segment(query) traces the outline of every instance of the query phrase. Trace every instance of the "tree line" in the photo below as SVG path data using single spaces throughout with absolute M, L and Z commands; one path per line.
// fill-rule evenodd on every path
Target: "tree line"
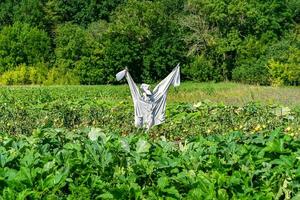
M 153 82 L 162 79 L 177 63 L 181 63 L 183 79 L 197 81 L 219 81 L 230 80 L 252 84 L 271 85 L 300 85 L 300 0 L 213 0 L 71 0 L 1 0 L 0 5 L 0 84 L 98 84 L 115 83 L 115 73 L 127 66 L 135 80 Z

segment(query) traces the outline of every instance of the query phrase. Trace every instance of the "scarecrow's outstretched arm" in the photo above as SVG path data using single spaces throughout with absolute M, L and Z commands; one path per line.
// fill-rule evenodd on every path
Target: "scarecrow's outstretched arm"
M 138 99 L 141 99 L 141 96 L 138 88 L 136 84 L 133 80 L 128 71 L 127 67 L 126 66 L 125 70 L 121 71 L 118 73 L 116 75 L 117 80 L 119 81 L 125 77 L 126 77 L 126 79 L 130 88 L 130 90 L 132 97 L 134 101 Z
M 169 88 L 170 85 L 174 85 L 172 86 L 176 87 L 180 85 L 180 68 L 179 64 L 178 64 L 167 77 L 160 82 L 154 89 L 153 91 L 153 95 L 154 99 L 158 99 L 159 98 L 164 94 L 166 93 Z

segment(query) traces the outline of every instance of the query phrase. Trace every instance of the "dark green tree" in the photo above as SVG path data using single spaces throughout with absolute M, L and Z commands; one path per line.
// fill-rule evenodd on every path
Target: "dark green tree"
M 182 23 L 183 27 L 187 31 L 185 39 L 190 49 L 192 57 L 199 54 L 204 55 L 208 59 L 213 61 L 213 65 L 218 68 L 222 79 L 231 79 L 233 68 L 242 67 L 246 70 L 236 69 L 240 72 L 242 71 L 250 75 L 247 79 L 251 79 L 257 75 L 267 76 L 266 64 L 267 60 L 263 58 L 264 49 L 274 40 L 282 37 L 284 32 L 293 27 L 293 14 L 289 5 L 282 1 L 278 0 L 274 1 L 268 0 L 263 2 L 254 0 L 249 1 L 243 0 L 218 0 L 214 1 L 204 0 L 188 0 L 186 6 L 186 13 L 183 19 L 189 19 Z M 265 80 L 259 79 L 254 82 L 266 84 Z M 258 48 L 258 51 L 254 52 L 250 50 Z M 258 41 L 259 44 L 250 41 Z
M 14 10 L 14 6 L 18 5 L 19 1 L 17 0 L 2 0 L 4 1 L 0 1 L 0 29 L 6 25 L 10 25 L 13 24 Z
M 174 17 L 171 10 L 167 10 L 166 10 L 161 2 L 143 1 L 130 0 L 126 4 L 119 8 L 112 18 L 112 22 L 107 32 L 106 37 L 104 54 L 107 67 L 109 66 L 109 74 L 113 74 L 119 70 L 127 66 L 132 73 L 134 79 L 139 82 L 144 81 L 154 81 L 160 79 L 178 63 L 185 59 L 185 54 L 183 51 L 184 46 L 180 36 L 181 33 Z M 113 75 L 110 80 L 114 80 Z M 168 11 L 170 15 L 166 15 Z
M 79 79 L 81 84 L 97 84 L 104 83 L 101 63 L 99 59 L 101 58 L 102 54 L 102 48 L 100 44 L 97 40 L 97 35 L 94 30 L 94 35 L 90 32 L 77 25 L 67 23 L 67 24 L 59 26 L 56 31 L 56 36 L 55 43 L 56 47 L 55 52 L 56 58 L 55 67 L 62 68 L 66 71 L 72 71 Z
M 13 19 L 14 22 L 20 22 L 29 24 L 36 27 L 42 28 L 46 30 L 48 29 L 47 24 L 45 20 L 45 13 L 43 9 L 45 0 L 21 0 L 18 4 L 14 6 Z
M 47 19 L 53 24 L 60 24 L 70 22 L 81 25 L 86 26 L 93 21 L 97 21 L 101 19 L 108 20 L 110 15 L 118 5 L 122 4 L 125 0 L 67 0 L 69 1 L 61 0 L 48 0 L 45 7 L 45 10 L 47 14 Z
M 51 56 L 50 43 L 50 39 L 45 31 L 32 27 L 28 24 L 17 22 L 11 26 L 7 26 L 3 28 L 0 32 L 0 73 L 8 70 L 12 69 L 21 64 L 32 65 L 43 62 L 48 62 Z

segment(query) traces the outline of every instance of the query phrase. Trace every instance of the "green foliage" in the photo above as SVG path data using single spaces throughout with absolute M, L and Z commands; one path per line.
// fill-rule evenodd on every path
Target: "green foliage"
M 78 76 L 72 71 L 68 69 L 64 68 L 59 68 L 53 67 L 55 68 L 50 69 L 47 75 L 47 79 L 43 82 L 45 85 L 75 85 L 80 83 L 80 80 Z
M 17 0 L 4 0 L 0 2 L 0 30 L 3 26 L 8 25 L 13 23 L 13 14 L 14 6 L 19 3 L 18 2 Z
M 39 63 L 35 65 L 33 66 L 35 67 L 29 67 L 29 79 L 31 84 L 36 84 L 40 85 L 44 83 L 46 81 L 47 77 L 48 70 L 47 66 L 43 63 Z
M 274 39 L 280 39 L 284 34 L 285 30 L 293 27 L 293 17 L 290 6 L 295 4 L 286 4 L 281 1 L 266 1 L 262 2 L 256 1 L 232 1 L 220 0 L 216 1 L 198 0 L 189 0 L 186 9 L 188 14 L 184 18 L 183 25 L 187 30 L 186 41 L 190 47 L 190 53 L 193 55 L 198 54 L 203 55 L 210 60 L 214 61 L 213 66 L 219 69 L 219 75 L 226 79 L 232 79 L 249 83 L 269 84 L 269 76 L 267 68 L 268 58 L 265 54 L 268 47 L 273 44 Z M 217 75 L 214 79 L 219 80 Z
M 250 135 L 237 131 L 219 135 L 212 135 L 207 137 L 199 136 L 175 141 L 164 138 L 151 138 L 145 134 L 140 134 L 121 136 L 114 130 L 102 130 L 98 128 L 86 128 L 70 131 L 63 129 L 36 129 L 31 136 L 12 136 L 4 133 L 0 137 L 0 147 L 1 163 L 0 174 L 1 180 L 0 191 L 0 197 L 8 200 L 29 198 L 36 199 L 71 199 L 75 198 L 94 199 L 157 199 L 161 198 L 178 199 L 193 199 L 197 198 L 210 199 L 272 199 L 276 197 L 282 199 L 288 199 L 296 196 L 299 191 L 299 149 L 300 141 L 298 137 L 294 138 L 278 130 Z M 92 140 L 88 136 L 92 132 L 100 136 Z
M 62 24 L 68 22 L 70 22 L 85 26 L 94 21 L 98 21 L 99 19 L 103 19 L 107 20 L 116 7 L 124 2 L 124 0 L 103 0 L 99 1 L 91 0 L 71 0 L 67 1 L 61 0 L 47 0 L 45 8 L 47 14 L 46 16 L 51 23 L 56 24 Z
M 29 67 L 24 64 L 22 64 L 15 68 L 15 69 L 4 72 L 0 77 L 0 83 L 6 85 L 17 85 L 36 84 L 43 84 L 46 79 L 47 75 L 47 68 L 43 63 L 39 63 L 38 65 L 32 66 Z
M 24 64 L 19 66 L 18 67 L 14 69 L 16 70 L 6 71 L 6 72 L 2 74 L 1 79 L 1 83 L 5 84 L 6 85 L 13 85 L 20 84 L 22 85 L 29 84 L 29 71 L 28 71 L 26 66 Z
M 232 76 L 233 80 L 247 83 L 256 84 L 261 84 L 265 85 L 269 84 L 269 74 L 267 68 L 267 64 L 268 58 L 267 60 L 266 52 L 268 47 L 265 45 L 263 40 L 257 40 L 255 37 L 251 36 L 245 39 L 241 45 L 239 51 L 239 55 L 236 60 L 238 67 L 233 69 Z
M 144 54 L 143 59 L 143 69 L 142 76 L 143 80 L 151 81 L 160 80 L 166 76 L 172 69 L 174 67 L 179 63 L 183 63 L 186 59 L 183 54 L 184 54 L 184 50 L 183 45 L 178 33 L 175 33 L 175 29 L 172 37 L 170 37 L 169 33 L 159 37 L 158 39 L 153 40 L 151 45 Z M 169 48 L 164 48 L 167 46 Z
M 288 58 L 287 52 L 292 52 L 296 57 L 299 50 L 299 1 L 293 0 L 286 2 L 280 0 L 252 1 L 240 0 L 152 0 L 103 0 L 99 1 L 91 0 L 19 0 L 2 0 L 0 4 L 0 75 L 9 70 L 10 71 L 21 64 L 32 65 L 39 63 L 44 63 L 51 68 L 65 68 L 60 70 L 71 73 L 78 78 L 80 84 L 95 84 L 116 83 L 114 74 L 127 66 L 137 82 L 155 82 L 162 79 L 171 69 L 179 63 L 185 67 L 182 74 L 184 79 L 203 81 L 210 80 L 217 81 L 232 80 L 246 83 L 266 85 L 280 83 L 286 85 L 299 85 L 297 74 L 298 67 L 298 59 Z M 278 72 L 272 72 L 272 69 L 287 68 L 290 78 L 273 76 Z M 49 79 L 48 84 L 55 83 Z M 212 72 L 207 71 L 212 68 Z M 70 81 L 61 81 L 67 83 Z
M 29 24 L 21 23 L 18 22 L 13 25 L 4 27 L 0 32 L 0 73 L 13 69 L 20 64 L 33 65 L 37 63 L 44 62 L 48 62 L 50 55 L 50 39 L 46 32 L 30 26 Z
M 299 85 L 300 77 L 300 51 L 299 46 L 300 48 L 300 43 L 299 26 L 295 31 L 287 34 L 283 40 L 277 42 L 270 47 L 271 55 L 268 63 L 268 67 L 271 78 L 272 84 L 277 85 Z
M 279 40 L 271 40 L 272 34 L 269 32 L 265 33 L 261 39 L 262 40 L 256 40 L 255 38 L 251 37 L 244 41 L 240 50 L 240 55 L 237 60 L 238 67 L 233 70 L 233 80 L 240 81 L 248 83 L 263 84 L 284 85 L 299 85 L 299 73 L 300 67 L 298 58 L 300 43 L 298 31 L 299 27 L 293 31 L 285 34 L 284 37 Z M 269 46 L 264 45 L 265 42 L 269 42 Z
M 45 16 L 46 16 L 44 12 L 43 6 L 43 1 L 37 0 L 21 0 L 18 4 L 14 6 L 13 21 L 16 22 L 20 22 L 29 24 L 33 27 L 37 27 L 46 29 L 47 31 Z
M 66 25 L 59 26 L 56 32 L 56 41 L 55 39 L 56 47 L 55 51 L 56 59 L 56 63 L 57 69 L 52 69 L 54 70 L 69 71 L 65 74 L 70 78 L 73 76 L 77 76 L 79 81 L 74 81 L 74 83 L 89 84 L 97 84 L 101 83 L 102 79 L 101 78 L 104 74 L 101 72 L 103 71 L 101 63 L 98 58 L 101 57 L 101 45 L 91 33 L 77 25 L 69 24 L 64 24 Z M 68 84 L 69 81 L 58 81 L 62 84 Z M 55 79 L 56 74 L 51 72 L 51 76 Z M 56 83 L 52 79 L 47 82 L 49 83 Z M 61 79 L 61 77 L 57 77 L 57 79 Z
M 205 102 L 200 102 L 194 105 L 187 103 L 174 103 L 167 106 L 167 122 L 146 132 L 133 126 L 133 105 L 125 101 L 114 102 L 106 98 L 116 99 L 116 96 L 129 96 L 128 91 L 120 90 L 121 86 L 98 90 L 98 86 L 32 87 L 4 87 L 0 89 L 0 199 L 94 199 L 226 199 L 296 199 L 299 195 L 300 159 L 300 108 L 291 109 L 256 103 L 249 103 L 241 107 Z M 214 88 L 207 85 L 204 89 L 209 93 L 214 93 Z M 59 72 L 55 77 L 66 72 Z M 23 64 L 20 68 L 27 68 Z
M 74 128 L 90 126 L 104 126 L 113 130 L 125 133 L 133 132 L 137 129 L 133 126 L 132 117 L 133 109 L 128 89 L 124 89 L 111 87 L 110 89 L 97 89 L 97 87 L 77 87 L 71 87 L 51 88 L 45 87 L 31 88 L 4 88 L 1 90 L 0 109 L 0 131 L 18 134 L 30 134 L 36 128 Z M 264 106 L 257 104 L 250 103 L 244 106 L 226 106 L 222 104 L 218 104 L 201 102 L 194 105 L 186 103 L 185 104 L 173 103 L 167 107 L 167 122 L 161 126 L 155 127 L 149 131 L 150 136 L 156 134 L 174 138 L 184 135 L 191 135 L 229 132 L 233 130 L 239 130 L 250 134 L 256 132 L 256 126 L 265 126 L 264 130 L 272 130 L 278 127 L 293 127 L 296 131 L 299 126 L 299 111 L 295 111 L 282 114 L 277 113 L 278 108 L 271 106 Z M 44 84 L 78 84 L 78 79 L 74 75 L 67 71 L 57 71 L 60 69 L 54 68 L 49 71 L 48 77 L 52 73 L 57 73 L 54 77 L 62 77 L 59 79 L 47 78 L 54 82 Z M 207 84 L 202 90 L 205 94 L 214 96 L 217 92 L 215 88 Z M 115 100 L 118 97 L 124 101 L 120 102 Z
M 56 31 L 56 38 L 55 42 L 56 46 L 55 52 L 57 60 L 58 59 L 64 59 L 73 61 L 77 61 L 81 59 L 81 57 L 86 56 L 88 56 L 92 47 L 92 42 L 90 38 L 88 38 L 88 36 L 84 29 L 77 25 L 69 24 L 64 24 L 66 25 L 59 26 Z
M 162 78 L 179 62 L 184 60 L 183 44 L 180 38 L 180 34 L 178 31 L 178 24 L 172 20 L 174 20 L 173 15 L 167 16 L 167 12 L 171 12 L 173 10 L 165 10 L 160 1 L 153 2 L 149 1 L 143 1 L 129 0 L 124 6 L 120 7 L 112 17 L 112 22 L 106 34 L 107 39 L 104 44 L 104 60 L 106 68 L 109 68 L 108 74 L 110 83 L 116 80 L 113 74 L 127 66 L 131 71 L 133 78 L 139 82 L 147 80 L 152 82 Z M 168 1 L 164 3 L 168 6 Z
M 248 63 L 245 63 L 245 65 L 243 65 L 234 69 L 233 72 L 233 80 L 245 83 L 254 84 L 268 85 L 269 83 L 269 73 L 267 68 L 266 67 L 265 62 L 261 62 L 261 60 L 253 60 L 253 62 L 250 61 L 252 60 L 248 60 Z
M 199 55 L 194 58 L 195 60 L 189 65 L 191 66 L 187 66 L 183 69 L 183 73 L 188 77 L 186 78 L 196 81 L 203 81 L 201 82 L 215 80 L 216 78 L 216 73 L 211 61 L 206 59 L 204 56 L 205 55 Z
M 298 59 L 300 55 L 298 52 L 298 56 L 293 58 L 296 58 L 297 62 L 288 63 L 282 64 L 284 63 L 277 62 L 273 60 L 270 61 L 269 66 L 269 71 L 271 75 L 272 83 L 274 85 L 289 85 L 287 84 L 294 85 L 298 85 L 300 81 L 300 66 L 299 64 L 300 60 Z

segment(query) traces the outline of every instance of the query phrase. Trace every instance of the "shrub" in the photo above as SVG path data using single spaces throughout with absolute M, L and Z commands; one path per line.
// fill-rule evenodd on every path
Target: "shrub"
M 237 81 L 245 83 L 252 84 L 269 85 L 269 74 L 267 68 L 264 63 L 259 60 L 255 63 L 255 61 L 252 66 L 249 62 L 249 65 L 243 65 L 234 69 L 232 73 L 232 77 L 234 81 Z
M 269 51 L 268 70 L 270 74 L 270 80 L 273 85 L 300 85 L 300 36 L 299 31 L 300 33 L 300 25 L 294 30 L 286 34 L 283 39 L 278 41 L 271 46 L 270 45 Z
M 0 73 L 13 69 L 18 66 L 22 64 L 31 65 L 41 62 L 45 62 L 49 60 L 50 56 L 50 39 L 46 32 L 38 29 L 27 24 L 23 24 L 18 22 L 11 26 L 7 26 L 3 28 L 0 32 Z
M 71 70 L 67 69 L 54 67 L 50 70 L 49 71 L 47 75 L 47 79 L 44 83 L 44 84 L 49 85 L 55 84 L 56 85 L 63 85 L 67 84 L 71 85 L 75 85 L 80 83 L 79 77 Z
M 35 84 L 44 84 L 42 83 L 46 80 L 47 74 L 47 68 L 44 63 L 39 63 L 39 64 L 32 66 L 27 66 L 23 64 L 12 70 L 7 71 L 3 73 L 0 77 L 0 83 L 6 85 L 16 85 Z
M 249 36 L 243 41 L 238 50 L 237 58 L 235 63 L 236 67 L 232 72 L 232 80 L 250 84 L 269 85 L 269 74 L 266 66 L 268 61 L 267 51 L 268 47 L 263 39 L 259 39 L 253 36 Z M 265 37 L 270 37 L 267 33 Z
M 300 83 L 300 50 L 298 49 L 293 49 L 290 53 L 287 61 L 286 62 L 282 62 L 271 59 L 268 64 L 268 69 L 270 74 L 271 82 L 274 85 L 299 85 Z
M 183 70 L 183 72 L 186 77 L 187 78 L 191 80 L 198 81 L 208 81 L 215 80 L 216 76 L 216 72 L 210 60 L 206 59 L 204 55 L 198 55 L 200 56 L 196 56 L 190 66 L 185 67 Z
M 29 67 L 29 79 L 32 85 L 33 84 L 43 84 L 45 81 L 47 77 L 48 70 L 47 66 L 43 63 L 39 63 L 33 67 Z
M 4 72 L 1 77 L 1 83 L 7 85 L 17 85 L 30 84 L 29 76 L 29 72 L 26 66 L 26 65 L 23 64 L 19 66 L 16 69 Z

